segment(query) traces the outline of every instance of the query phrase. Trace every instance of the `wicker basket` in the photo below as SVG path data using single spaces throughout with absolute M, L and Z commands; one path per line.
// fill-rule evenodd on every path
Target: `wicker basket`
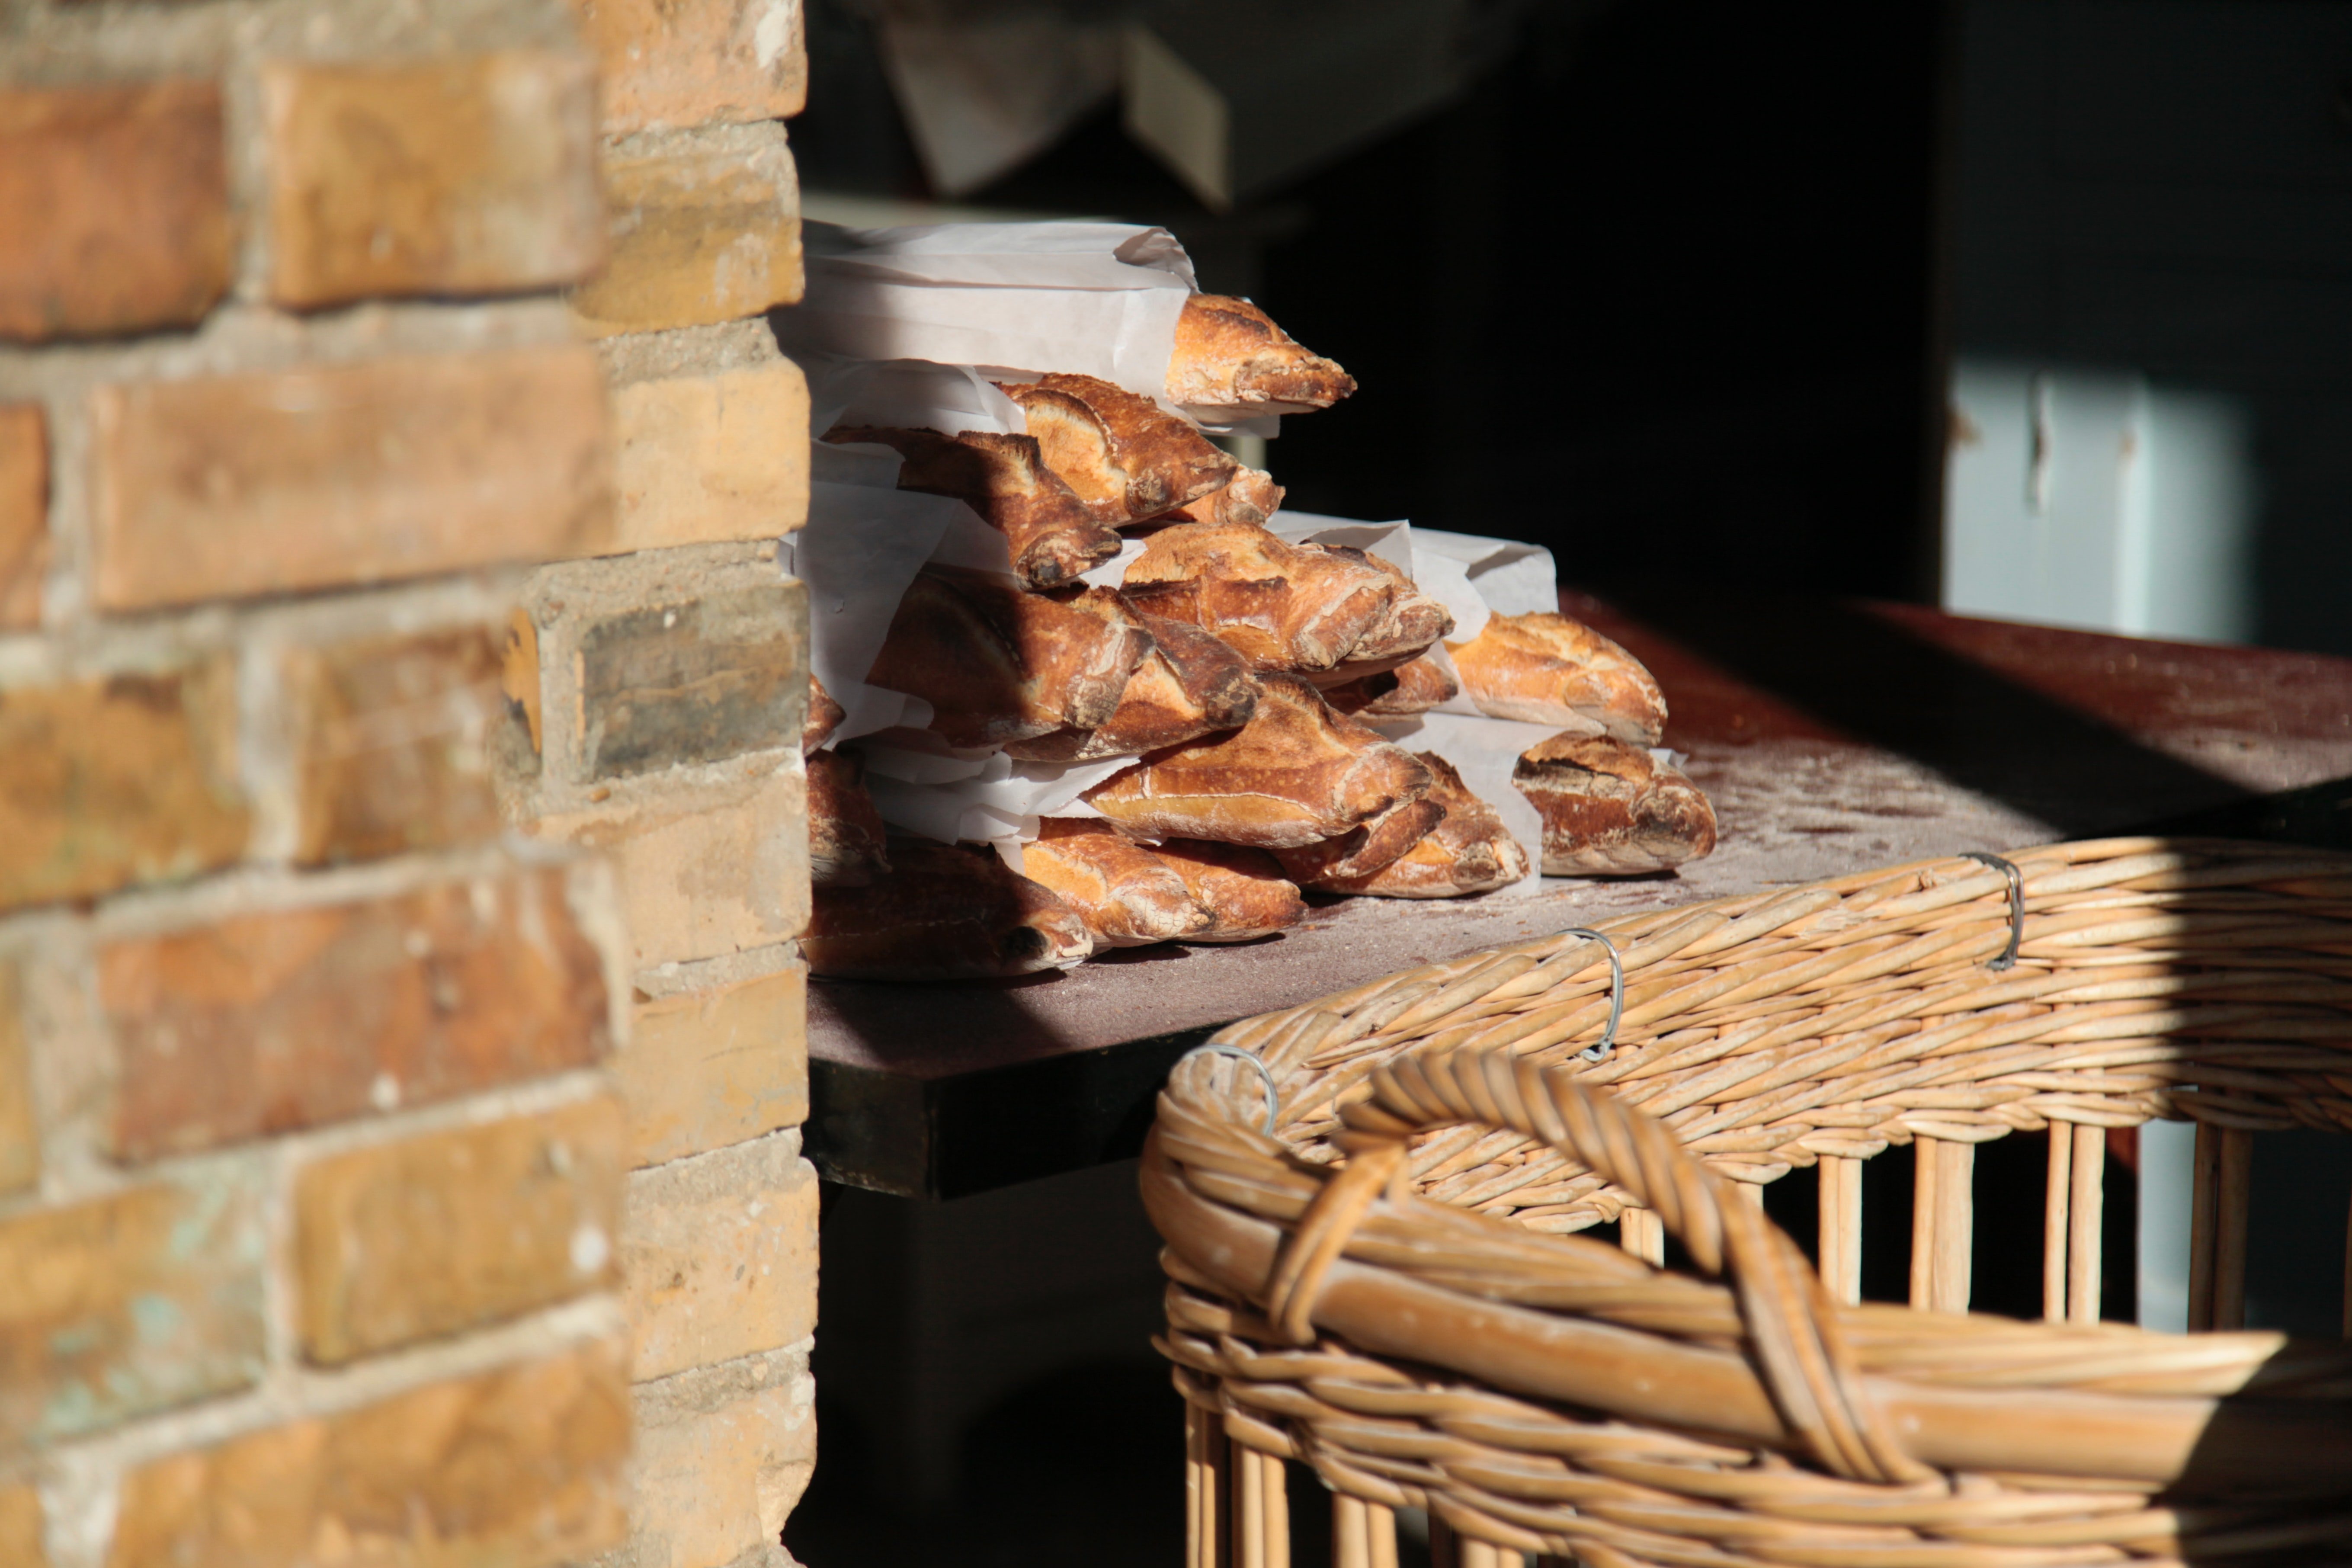
M 1282 1459 L 1309 1464 L 1334 1492 L 1336 1558 L 1349 1568 L 1395 1561 L 1394 1509 L 1427 1509 L 1438 1562 L 1851 1568 L 2021 1568 L 2034 1563 L 2352 1561 L 2352 1352 L 2262 1331 L 2162 1334 L 2097 1321 L 2102 1130 L 2180 1117 L 2198 1123 L 2192 1322 L 2227 1331 L 2241 1322 L 2248 1137 L 2258 1129 L 2352 1127 L 2352 858 L 2246 844 L 2138 839 L 2044 847 L 1998 863 L 1954 858 L 1606 922 L 1607 945 L 1573 932 L 1425 968 L 1232 1027 L 1172 1074 L 1143 1159 L 1144 1201 L 1167 1244 L 1169 1355 L 1187 1403 L 1192 1563 L 1283 1568 L 1289 1552 Z M 2047 1128 L 2052 1176 L 2042 1224 L 2046 1321 L 1967 1315 L 1973 1145 Z M 1861 1161 L 1902 1142 L 1916 1151 L 1912 1308 L 1859 1303 Z M 1760 1186 L 1803 1164 L 1821 1167 L 1821 1271 L 1763 1215 Z M 1681 1239 L 1696 1271 L 1660 1268 L 1665 1232 Z M 1622 1246 L 1566 1233 L 1622 1217 Z M 1612 1049 L 1594 1053 L 1616 1001 L 1623 1006 Z

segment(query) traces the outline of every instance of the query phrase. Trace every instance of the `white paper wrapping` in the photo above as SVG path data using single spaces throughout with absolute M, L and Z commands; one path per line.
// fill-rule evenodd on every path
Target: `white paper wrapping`
M 894 489 L 899 460 L 896 453 L 879 447 L 832 447 L 819 443 L 813 465 L 813 478 L 808 521 L 800 531 L 781 541 L 780 558 L 784 569 L 809 585 L 812 670 L 846 714 L 829 745 L 895 726 L 919 727 L 930 721 L 931 709 L 923 700 L 869 685 L 865 679 L 881 647 L 898 605 L 927 561 L 996 573 L 1012 580 L 1009 549 L 1003 538 L 961 500 Z
M 806 353 L 796 356 L 811 385 L 811 431 L 820 437 L 838 425 L 934 430 L 950 436 L 972 431 L 994 434 L 1025 434 L 1025 416 L 1018 405 L 971 366 L 915 360 L 866 361 Z
M 802 304 L 774 316 L 779 339 L 788 352 L 812 352 L 874 361 L 915 360 L 978 367 L 995 379 L 1063 372 L 1093 375 L 1156 399 L 1163 398 L 1177 320 L 1198 284 L 1179 242 L 1164 228 L 1105 223 L 974 224 L 863 231 L 808 221 L 803 230 L 807 281 Z
M 1540 612 L 1556 613 L 1559 607 L 1556 563 L 1549 549 L 1525 542 L 1423 528 L 1414 530 L 1416 555 L 1441 557 L 1457 563 L 1491 613 L 1508 616 Z M 1471 636 L 1457 629 L 1453 640 L 1465 641 Z
M 1134 764 L 1132 757 L 1070 764 L 1018 761 L 1000 752 L 959 751 L 926 731 L 898 730 L 869 738 L 856 747 L 865 763 L 866 784 L 886 824 L 940 842 L 978 841 L 1016 845 L 1035 839 L 1043 816 L 1100 815 L 1077 798 L 1084 791 Z M 1019 868 L 1016 854 L 1007 854 L 1008 862 Z

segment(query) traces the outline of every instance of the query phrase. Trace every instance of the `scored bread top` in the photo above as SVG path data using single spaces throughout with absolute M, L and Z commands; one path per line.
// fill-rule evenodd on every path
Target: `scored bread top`
M 1621 741 L 1643 747 L 1659 742 L 1668 714 L 1664 694 L 1650 672 L 1624 648 L 1585 625 L 1560 615 L 1538 612 L 1515 616 L 1493 616 L 1475 639 L 1447 645 L 1465 690 L 1483 713 L 1501 719 L 1580 728 L 1590 720 Z
M 1552 875 L 1633 874 L 1664 869 L 1711 852 L 1717 834 L 1715 814 L 1704 793 L 1679 769 L 1643 748 L 1604 736 L 1560 735 L 1547 740 L 1523 752 L 1514 770 L 1514 784 L 1536 807 L 1543 822 L 1543 868 Z
M 1327 408 L 1353 393 L 1357 384 L 1339 365 L 1299 345 L 1253 302 L 1236 298 L 1202 294 L 1189 299 L 1178 322 L 1164 390 L 1171 403 L 1210 416 L 1242 419 L 1265 414 L 1296 414 Z
M 1052 595 L 1026 593 L 991 574 L 930 565 L 920 572 L 902 599 L 867 679 L 874 685 L 923 699 L 934 709 L 930 728 L 955 746 L 994 746 L 1065 729 L 1091 730 L 1112 717 L 1130 677 L 1152 648 L 1152 637 L 1108 589 Z
M 1166 412 L 1150 400 L 1091 376 L 1053 373 L 1034 383 L 999 384 L 1001 390 L 1024 411 L 1027 434 L 1037 441 L 1044 463 L 1069 486 L 1097 521 L 1113 525 L 1152 518 L 1225 488 L 1240 466 L 1185 420 Z
M 1336 837 L 1428 790 L 1431 779 L 1425 766 L 1363 725 L 1329 710 L 1310 684 L 1296 676 L 1261 675 L 1259 700 L 1251 721 L 1238 729 L 1155 753 L 1090 791 L 1086 797 L 1098 811 L 1143 838 L 1200 837 L 1270 848 L 1299 847 Z
M 975 432 L 949 436 L 932 430 L 838 426 L 824 437 L 831 443 L 879 443 L 901 453 L 898 488 L 961 500 L 1005 537 L 1015 573 L 1031 586 L 1046 588 L 1070 582 L 1118 553 L 1119 536 L 1094 517 L 1084 501 L 1044 461 L 1037 440 L 1031 436 Z
M 1234 942 L 1250 941 L 1297 925 L 1307 915 L 1307 906 L 1297 887 L 1282 876 L 1278 863 L 1264 849 L 1198 839 L 1168 839 L 1152 847 L 1151 852 L 1179 874 L 1193 900 L 1211 913 L 1213 924 L 1183 939 L 1192 942 Z
M 1050 817 L 1041 822 L 1039 836 L 1023 853 L 1024 874 L 1055 892 L 1078 915 L 1100 946 L 1131 946 L 1187 938 L 1215 924 L 1213 914 L 1194 900 L 1176 869 L 1099 820 Z
M 1356 553 L 1288 543 L 1262 527 L 1240 523 L 1193 522 L 1166 527 L 1150 534 L 1123 576 L 1123 594 L 1139 611 L 1197 626 L 1221 637 L 1258 670 L 1322 672 L 1344 660 L 1391 608 L 1396 591 L 1391 580 Z
M 1452 764 L 1432 751 L 1415 754 L 1430 770 L 1434 780 L 1428 800 L 1444 806 L 1444 816 L 1436 827 L 1388 864 L 1365 874 L 1336 874 L 1319 884 L 1331 891 L 1402 898 L 1450 898 L 1488 890 L 1519 881 L 1529 868 L 1526 850 L 1512 836 L 1493 806 L 1471 792 Z
M 1151 635 L 1154 646 L 1129 679 L 1110 717 L 1092 730 L 1066 730 L 1006 745 L 1009 754 L 1026 760 L 1070 762 L 1142 754 L 1246 722 L 1256 706 L 1258 687 L 1240 656 L 1218 639 L 1192 626 L 1139 614 L 1135 618 Z

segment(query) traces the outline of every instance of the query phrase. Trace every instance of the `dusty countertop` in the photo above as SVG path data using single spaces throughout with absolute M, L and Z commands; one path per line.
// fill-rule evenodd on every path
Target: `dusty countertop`
M 2162 826 L 2352 845 L 2352 660 L 2270 650 L 2175 644 L 1962 617 L 1906 606 L 1633 591 L 1602 601 L 1563 591 L 1562 608 L 1621 640 L 1658 676 L 1673 712 L 1666 736 L 1717 808 L 1719 848 L 1677 874 L 1619 880 L 1545 879 L 1539 891 L 1428 902 L 1360 899 L 1328 903 L 1298 930 L 1249 946 L 1132 949 L 1059 975 L 1013 983 L 925 986 L 816 982 L 810 991 L 811 1156 L 829 1178 L 902 1193 L 947 1197 L 1131 1153 L 1149 1121 L 1150 1096 L 1175 1057 L 1224 1023 L 1309 1000 L 1390 972 L 1632 911 L 1794 884 L 1905 860 Z

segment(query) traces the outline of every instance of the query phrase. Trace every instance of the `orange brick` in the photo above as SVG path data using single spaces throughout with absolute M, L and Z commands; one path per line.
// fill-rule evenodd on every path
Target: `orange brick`
M 236 784 L 234 676 L 225 660 L 172 676 L 127 675 L 55 686 L 0 689 L 0 908 L 92 896 L 134 884 L 180 879 L 232 863 L 244 853 L 249 817 Z
M 95 598 L 103 610 L 130 611 L 220 598 L 341 586 L 457 571 L 488 563 L 597 553 L 611 537 L 608 433 L 604 390 L 591 350 L 565 345 L 102 387 L 94 395 Z
M 816 1310 L 818 1183 L 790 1136 L 782 1134 L 632 1173 L 629 1178 L 622 1244 L 630 1321 L 635 1336 L 634 1374 L 640 1382 L 794 1343 L 813 1332 Z
M 612 261 L 603 277 L 573 292 L 573 308 L 589 330 L 601 335 L 723 322 L 749 317 L 800 299 L 803 284 L 796 176 L 780 133 L 771 138 L 744 128 L 710 133 L 667 152 L 611 158 L 604 169 L 613 226 Z
M 783 360 L 772 364 L 709 374 L 646 381 L 620 387 L 614 392 L 618 507 L 616 550 L 631 551 L 702 542 L 772 538 L 797 530 L 805 522 L 808 500 L 808 394 L 800 367 Z
M 283 704 L 294 716 L 299 818 L 297 859 L 307 864 L 373 858 L 415 849 L 489 840 L 500 831 L 488 763 L 492 729 L 502 720 L 501 649 L 488 627 L 468 627 L 291 650 L 284 657 Z
M 29 1062 L 23 1020 L 20 971 L 16 963 L 0 961 L 0 1195 L 21 1191 L 37 1184 L 40 1164 L 37 1123 L 32 1095 Z
M 805 928 L 809 909 L 805 784 L 795 754 L 779 772 L 744 784 L 708 788 L 669 785 L 644 803 L 600 805 L 547 816 L 527 829 L 543 837 L 605 851 L 614 864 L 637 967 L 719 956 L 791 940 Z
M 48 464 L 45 415 L 38 404 L 0 405 L 0 631 L 32 628 L 38 625 L 42 582 L 48 563 L 49 537 L 47 521 Z
M 614 135 L 660 126 L 677 127 L 788 118 L 802 111 L 806 96 L 806 59 L 801 0 L 573 0 L 584 39 L 595 50 L 604 68 L 605 129 Z
M 142 1187 L 61 1208 L 35 1209 L 0 1223 L 0 1454 L 102 1430 L 141 1415 L 241 1389 L 258 1381 L 266 1355 L 262 1273 L 264 1239 L 254 1186 L 245 1176 L 215 1168 L 179 1184 Z
M 43 1568 L 48 1562 L 43 1540 L 44 1510 L 37 1489 L 28 1484 L 0 1485 L 0 1563 L 21 1564 L 26 1568 Z
M 310 1360 L 330 1364 L 519 1315 L 612 1284 L 625 1132 L 618 1102 L 604 1097 L 547 1113 L 415 1138 L 324 1159 L 299 1173 L 295 1197 L 301 1343 Z
M 600 1345 L 459 1381 L 427 1385 L 352 1411 L 300 1420 L 144 1465 L 125 1477 L 108 1568 L 301 1568 L 347 1563 L 379 1568 L 527 1568 L 593 1557 L 625 1535 L 630 1414 L 622 1349 Z
M 777 1541 L 815 1465 L 816 1423 L 803 1382 L 782 1379 L 709 1411 L 640 1426 L 637 1439 L 635 1521 L 639 1562 L 663 1563 L 667 1568 L 724 1568 L 761 1545 Z
M 503 292 L 570 283 L 593 274 L 604 259 L 605 232 L 595 173 L 594 69 L 588 58 L 516 50 L 382 66 L 268 61 L 261 72 L 269 174 L 270 290 L 278 303 L 306 309 L 375 296 Z
M 121 86 L 0 89 L 0 336 L 30 340 L 111 334 L 196 322 L 226 293 L 230 280 L 235 236 L 228 199 L 220 89 L 210 80 L 184 79 Z
M 548 868 L 438 886 L 395 898 L 236 916 L 194 931 L 115 942 L 100 952 L 99 994 L 119 1045 L 120 1079 L 111 1126 L 111 1152 L 137 1162 L 449 1098 L 593 1063 L 609 1047 L 606 1003 L 598 955 L 568 912 L 563 873 Z
M 635 1163 L 646 1166 L 732 1144 L 803 1122 L 807 1115 L 806 969 L 797 964 L 782 972 L 709 990 L 643 1002 L 636 1006 L 629 1045 L 613 1059 L 614 1071 L 629 1114 Z

